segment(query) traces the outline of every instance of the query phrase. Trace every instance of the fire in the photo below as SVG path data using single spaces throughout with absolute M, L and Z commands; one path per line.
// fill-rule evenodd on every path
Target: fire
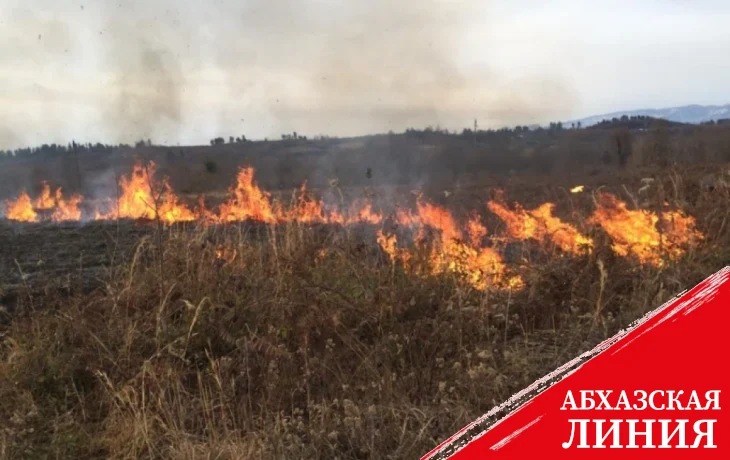
M 236 183 L 230 190 L 231 196 L 227 202 L 221 205 L 219 212 L 219 220 L 222 222 L 231 222 L 242 221 L 250 219 L 270 223 L 275 223 L 282 220 L 282 214 L 278 208 L 272 204 L 269 193 L 262 191 L 253 181 L 254 169 L 250 167 L 242 167 L 237 174 Z
M 297 205 L 293 208 L 289 214 L 289 220 L 297 221 L 303 223 L 320 223 L 327 222 L 327 218 L 325 214 L 323 203 L 319 200 L 307 196 L 306 183 L 305 181 L 301 186 L 299 196 L 297 200 Z
M 408 267 L 411 255 L 408 251 L 397 248 L 397 237 L 394 235 L 386 235 L 381 228 L 377 233 L 377 241 L 379 245 L 390 258 L 393 262 L 400 261 L 404 267 Z
M 54 208 L 56 204 L 54 197 L 51 192 L 49 184 L 44 180 L 42 183 L 42 191 L 40 196 L 35 200 L 34 205 L 36 209 L 43 210 L 49 210 Z
M 166 223 L 170 224 L 176 222 L 187 222 L 195 220 L 195 215 L 187 206 L 180 202 L 180 200 L 174 192 L 172 188 L 166 180 L 163 180 L 163 186 L 165 191 L 163 200 L 159 207 L 158 212 L 161 220 Z
M 624 257 L 632 255 L 638 258 L 641 263 L 653 265 L 659 267 L 663 265 L 665 256 L 670 259 L 675 259 L 682 256 L 685 251 L 684 247 L 702 239 L 703 235 L 695 229 L 695 219 L 677 211 L 670 211 L 663 213 L 661 220 L 657 214 L 647 210 L 629 210 L 626 204 L 613 195 L 606 193 L 601 193 L 598 197 L 596 210 L 589 220 L 590 223 L 599 224 L 611 238 L 613 242 L 612 247 L 615 253 Z
M 583 185 L 579 185 L 570 189 L 570 192 L 573 194 L 583 193 L 585 186 Z
M 67 200 L 64 198 L 61 187 L 56 189 L 55 193 L 51 193 L 51 187 L 44 181 L 42 185 L 42 189 L 41 193 L 36 200 L 31 200 L 30 196 L 24 191 L 14 200 L 7 202 L 6 218 L 17 221 L 24 222 L 37 222 L 43 219 L 49 219 L 54 222 L 69 221 L 77 221 L 81 220 L 81 211 L 79 207 L 84 198 L 79 195 L 74 195 Z M 37 211 L 44 211 L 44 213 L 40 213 Z
M 691 246 L 704 239 L 704 235 L 696 229 L 696 222 L 694 217 L 685 215 L 679 211 L 667 211 L 662 214 L 662 219 L 660 220 L 661 230 L 668 244 L 666 249 L 674 259 L 682 256 L 684 252 L 683 246 Z
M 438 206 L 419 200 L 417 203 L 418 218 L 423 225 L 440 231 L 443 240 L 462 240 L 462 234 L 455 220 L 449 211 Z
M 83 200 L 83 197 L 79 195 L 73 195 L 67 200 L 63 198 L 62 188 L 59 187 L 56 191 L 55 198 L 55 207 L 50 219 L 56 222 L 67 221 L 80 221 L 82 213 L 79 206 Z
M 152 161 L 147 166 L 137 162 L 129 175 L 119 178 L 120 193 L 117 200 L 108 200 L 109 206 L 105 211 L 96 210 L 96 219 L 159 219 L 166 223 L 197 220 L 209 224 L 251 220 L 272 224 L 296 221 L 304 224 L 323 223 L 346 225 L 362 223 L 376 225 L 387 221 L 367 196 L 357 200 L 344 209 L 328 208 L 323 201 L 308 191 L 306 182 L 295 193 L 290 207 L 284 208 L 256 184 L 253 167 L 241 167 L 227 199 L 217 210 L 208 210 L 201 195 L 193 211 L 176 195 L 167 178 L 155 179 L 156 166 Z M 449 210 L 425 200 L 419 191 L 414 209 L 397 209 L 390 216 L 401 227 L 414 232 L 413 247 L 399 247 L 396 235 L 378 231 L 377 242 L 389 257 L 421 275 L 449 273 L 455 274 L 477 289 L 522 287 L 522 278 L 511 275 L 500 253 L 493 247 L 485 247 L 488 231 L 477 213 L 473 214 L 465 223 L 457 221 Z M 660 215 L 647 210 L 629 210 L 626 204 L 613 195 L 601 193 L 598 197 L 596 210 L 587 223 L 600 225 L 611 239 L 613 251 L 621 257 L 636 257 L 641 263 L 661 266 L 666 260 L 681 257 L 689 246 L 702 239 L 693 217 L 669 209 L 669 204 L 665 202 Z M 511 209 L 500 199 L 488 202 L 487 207 L 506 224 L 506 241 L 532 239 L 544 244 L 548 242 L 571 254 L 591 253 L 595 242 L 572 225 L 554 216 L 555 205 L 548 202 L 528 211 L 517 204 Z M 44 181 L 39 195 L 33 200 L 24 190 L 14 199 L 6 202 L 5 218 L 21 222 L 56 221 L 79 221 L 83 218 L 80 206 L 84 199 L 81 195 L 64 197 L 61 187 L 55 189 Z M 584 191 L 583 185 L 570 189 L 574 194 Z M 217 251 L 217 258 L 229 260 L 229 255 Z M 491 243 L 501 239 L 491 234 Z
M 296 195 L 290 208 L 285 210 L 278 202 L 273 201 L 270 194 L 259 187 L 254 180 L 255 169 L 248 167 L 244 167 L 239 170 L 235 185 L 229 190 L 230 196 L 227 202 L 220 206 L 216 220 L 220 222 L 232 222 L 248 220 L 253 220 L 271 224 L 293 221 L 307 224 L 318 223 L 327 223 L 345 225 L 361 222 L 365 223 L 376 224 L 383 222 L 383 215 L 373 210 L 372 202 L 359 200 L 354 202 L 345 215 L 336 209 L 328 210 L 323 201 L 314 197 L 308 192 L 306 182 L 302 184 Z
M 469 240 L 472 246 L 477 247 L 481 246 L 481 242 L 487 233 L 487 229 L 481 222 L 475 213 L 467 222 L 467 231 L 469 236 Z
M 229 264 L 233 262 L 236 258 L 238 253 L 236 249 L 227 247 L 228 246 L 220 245 L 215 250 L 216 259 L 219 264 Z
M 474 217 L 468 227 L 471 242 L 465 241 L 464 236 L 451 213 L 447 210 L 419 199 L 416 214 L 398 210 L 396 216 L 399 224 L 414 227 L 420 227 L 416 240 L 418 245 L 425 246 L 426 240 L 423 231 L 426 226 L 436 231 L 428 256 L 428 272 L 435 275 L 446 273 L 456 273 L 476 289 L 485 290 L 493 286 L 519 288 L 523 285 L 520 276 L 509 277 L 501 256 L 495 249 L 480 247 L 479 241 L 486 233 L 486 229 Z M 386 253 L 403 261 L 402 252 L 397 251 L 395 238 L 379 234 L 378 242 Z
M 38 222 L 38 216 L 33 207 L 32 201 L 26 191 L 22 191 L 16 199 L 7 202 L 6 218 L 21 222 Z
M 204 195 L 200 195 L 197 200 L 197 205 L 194 211 L 194 213 L 197 219 L 205 223 L 213 223 L 217 220 L 217 216 L 211 211 L 207 208 Z
M 419 220 L 417 216 L 413 214 L 410 210 L 396 209 L 395 219 L 397 223 L 406 227 L 411 227 L 419 225 Z
M 352 219 L 348 222 L 353 223 L 353 222 L 366 223 L 374 225 L 380 224 L 383 220 L 383 216 L 381 213 L 374 211 L 372 203 L 368 202 L 357 201 L 353 206 Z
M 109 212 L 103 213 L 97 211 L 96 219 L 117 219 L 121 218 L 136 219 L 147 219 L 154 220 L 158 217 L 164 222 L 170 224 L 176 222 L 195 220 L 195 214 L 186 206 L 182 204 L 165 177 L 160 183 L 154 179 L 156 168 L 155 163 L 150 161 L 145 167 L 140 163 L 136 163 L 130 176 L 121 176 L 119 184 L 121 192 L 118 200 L 113 203 Z
M 590 252 L 593 246 L 593 241 L 579 232 L 576 228 L 553 216 L 554 203 L 545 203 L 537 208 L 528 211 L 516 204 L 514 212 L 496 201 L 489 201 L 487 207 L 506 224 L 508 235 L 519 240 L 533 239 L 543 243 L 550 240 L 564 251 L 575 254 Z
M 324 259 L 329 256 L 330 251 L 326 248 L 321 248 L 317 250 L 315 259 L 319 262 L 320 261 Z

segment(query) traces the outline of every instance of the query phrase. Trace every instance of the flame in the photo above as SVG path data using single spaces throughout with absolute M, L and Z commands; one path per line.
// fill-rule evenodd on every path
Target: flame
M 6 218 L 16 221 L 23 222 L 38 222 L 38 216 L 33 207 L 32 202 L 28 194 L 23 190 L 18 197 L 14 200 L 7 201 Z
M 685 247 L 703 238 L 702 234 L 696 230 L 694 218 L 685 215 L 679 211 L 672 211 L 664 212 L 661 219 L 657 214 L 647 210 L 629 210 L 626 204 L 613 195 L 606 193 L 599 193 L 596 210 L 589 220 L 590 223 L 599 224 L 613 240 L 612 248 L 616 254 L 625 257 L 631 255 L 637 257 L 640 262 L 660 267 L 664 264 L 664 258 L 673 259 L 681 257 L 685 251 Z
M 347 211 L 347 216 L 336 209 L 327 211 L 325 205 L 321 200 L 313 198 L 307 193 L 306 182 L 299 188 L 299 194 L 295 206 L 286 214 L 285 219 L 305 223 L 325 223 L 345 225 L 350 225 L 360 223 L 366 223 L 375 225 L 383 222 L 383 215 L 373 210 L 373 205 L 369 201 L 360 199 L 354 201 Z
M 570 192 L 573 194 L 583 193 L 585 186 L 583 185 L 579 185 L 570 189 Z
M 407 250 L 399 249 L 397 246 L 397 237 L 394 235 L 386 235 L 381 228 L 377 233 L 377 241 L 379 245 L 390 258 L 393 262 L 400 261 L 404 267 L 408 267 L 412 255 Z
M 356 201 L 352 207 L 353 211 L 351 213 L 352 217 L 348 223 L 365 223 L 375 225 L 382 223 L 383 219 L 383 215 L 381 213 L 374 211 L 372 203 L 365 201 Z
M 345 225 L 348 223 L 348 219 L 346 219 L 344 215 L 337 210 L 336 209 L 331 211 L 328 218 L 328 222 L 334 224 Z
M 195 219 L 195 214 L 181 202 L 169 184 L 166 177 L 160 183 L 153 178 L 156 171 L 156 165 L 151 160 L 146 166 L 136 163 L 130 176 L 121 176 L 119 184 L 121 192 L 118 201 L 111 203 L 111 210 L 106 213 L 102 213 L 97 210 L 96 219 L 117 219 L 121 218 L 136 219 L 147 219 L 154 220 L 159 216 L 160 220 L 168 224 L 185 221 L 191 221 Z
M 407 211 L 398 210 L 396 217 L 399 224 L 403 225 L 420 227 L 416 239 L 419 245 L 424 246 L 426 241 L 424 228 L 429 227 L 437 231 L 428 255 L 427 271 L 432 274 L 455 273 L 476 289 L 485 290 L 493 286 L 500 287 L 520 288 L 523 284 L 519 276 L 509 277 L 501 256 L 494 248 L 485 248 L 478 245 L 480 239 L 487 231 L 474 216 L 468 226 L 471 242 L 466 242 L 460 229 L 451 213 L 442 207 L 426 202 L 419 198 L 415 215 Z M 395 237 L 379 234 L 378 242 L 385 252 L 398 259 L 404 261 L 403 253 L 397 250 Z
M 219 263 L 224 264 L 230 264 L 236 259 L 237 255 L 237 250 L 234 248 L 232 249 L 228 247 L 220 245 L 215 250 L 216 259 Z
M 487 205 L 490 210 L 499 217 L 506 225 L 508 234 L 512 237 L 520 240 L 533 239 L 543 243 L 550 240 L 564 251 L 575 254 L 590 252 L 593 246 L 593 241 L 579 232 L 576 228 L 562 221 L 553 215 L 554 204 L 549 202 L 527 212 L 517 203 L 514 212 L 496 201 L 490 201 Z
M 483 225 L 479 219 L 478 215 L 475 214 L 467 221 L 467 232 L 469 236 L 469 240 L 472 246 L 477 247 L 481 246 L 481 242 L 487 233 L 487 228 Z
M 79 195 L 73 195 L 68 200 L 64 198 L 61 186 L 53 194 L 51 188 L 47 182 L 43 181 L 41 194 L 33 201 L 25 191 L 20 194 L 16 200 L 7 202 L 6 218 L 23 222 L 37 222 L 41 220 L 41 215 L 35 210 L 48 211 L 43 218 L 56 222 L 67 221 L 77 221 L 81 220 L 81 211 L 78 207 L 83 200 L 83 197 Z
M 96 211 L 96 219 L 159 219 L 166 223 L 198 220 L 205 223 L 225 223 L 249 219 L 270 224 L 294 221 L 304 223 L 330 223 L 344 225 L 359 223 L 380 224 L 386 220 L 368 198 L 356 200 L 346 209 L 327 209 L 323 201 L 309 193 L 305 182 L 295 194 L 290 208 L 284 209 L 254 182 L 254 168 L 241 167 L 229 192 L 229 197 L 215 212 L 206 208 L 204 196 L 200 196 L 194 211 L 187 207 L 175 193 L 167 179 L 155 180 L 156 165 L 151 162 L 145 166 L 140 163 L 135 164 L 131 173 L 119 179 L 120 195 L 116 201 L 109 200 L 106 212 Z M 390 258 L 422 275 L 454 273 L 480 291 L 493 287 L 518 288 L 524 285 L 520 276 L 511 276 L 499 252 L 483 244 L 488 231 L 477 214 L 473 214 L 464 225 L 457 222 L 449 210 L 426 201 L 418 191 L 415 209 L 396 209 L 392 216 L 398 225 L 414 232 L 413 247 L 398 247 L 397 235 L 378 232 L 377 241 Z M 636 257 L 642 263 L 661 266 L 665 260 L 678 258 L 685 253 L 687 247 L 704 238 L 696 228 L 695 219 L 679 211 L 671 211 L 666 201 L 660 215 L 646 210 L 629 210 L 626 204 L 613 195 L 602 193 L 598 197 L 596 210 L 587 222 L 601 225 L 611 239 L 614 252 L 623 257 Z M 518 203 L 511 210 L 499 200 L 488 202 L 488 208 L 505 222 L 507 239 L 533 239 L 542 243 L 551 242 L 567 253 L 578 254 L 592 251 L 595 242 L 572 226 L 553 215 L 555 204 L 547 202 L 532 210 L 525 210 Z M 60 187 L 53 192 L 52 187 L 44 180 L 40 195 L 34 201 L 24 190 L 13 200 L 7 201 L 5 217 L 14 221 L 35 222 L 44 219 L 56 221 L 79 221 L 82 217 L 80 206 L 84 198 L 78 194 L 65 198 Z M 584 186 L 576 186 L 570 192 L 578 193 L 584 190 Z M 216 252 L 218 258 L 227 258 L 226 253 Z M 416 257 L 416 249 L 424 254 Z M 491 242 L 500 240 L 493 235 Z
M 235 186 L 231 187 L 229 191 L 231 196 L 227 202 L 221 205 L 219 212 L 219 220 L 223 222 L 231 222 L 242 221 L 250 219 L 270 223 L 275 223 L 281 221 L 282 217 L 280 211 L 276 210 L 270 199 L 270 194 L 261 190 L 253 181 L 254 169 L 250 167 L 242 167 L 238 172 Z
M 419 220 L 417 216 L 413 214 L 410 210 L 397 209 L 396 212 L 395 219 L 398 224 L 407 227 L 413 227 L 419 225 Z
M 315 258 L 315 262 L 319 263 L 321 262 L 330 255 L 330 251 L 326 248 L 322 247 L 324 248 L 319 248 L 316 252 Z
M 51 216 L 51 220 L 56 222 L 67 221 L 80 221 L 82 213 L 79 206 L 83 200 L 82 195 L 72 195 L 68 200 L 64 199 L 61 186 L 56 190 L 55 199 L 55 206 L 53 214 Z
M 326 217 L 322 201 L 308 197 L 306 187 L 306 182 L 304 182 L 300 188 L 297 204 L 289 213 L 288 220 L 297 221 L 303 223 L 321 223 L 329 221 Z
M 194 211 L 194 213 L 197 219 L 205 223 L 213 223 L 218 220 L 217 216 L 211 211 L 207 208 L 204 195 L 200 195 L 197 200 L 197 205 Z
M 56 205 L 56 201 L 53 196 L 49 185 L 46 181 L 43 181 L 41 195 L 35 200 L 34 205 L 36 209 L 43 210 L 48 210 L 53 209 Z
M 195 220 L 195 215 L 187 206 L 180 202 L 180 198 L 176 195 L 166 179 L 164 179 L 163 182 L 164 191 L 165 191 L 163 200 L 159 207 L 158 212 L 161 220 L 166 223 L 171 224 L 175 222 L 187 222 Z

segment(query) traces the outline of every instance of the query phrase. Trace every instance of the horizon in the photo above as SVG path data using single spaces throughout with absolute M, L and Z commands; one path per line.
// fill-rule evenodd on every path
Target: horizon
M 527 127 L 532 131 L 540 129 L 548 129 L 552 123 L 560 124 L 563 129 L 588 129 L 599 125 L 603 122 L 610 121 L 614 118 L 625 116 L 643 116 L 659 120 L 667 118 L 641 114 L 645 112 L 668 110 L 692 107 L 730 107 L 730 104 L 689 104 L 681 106 L 624 110 L 608 113 L 585 116 L 568 120 L 558 120 L 547 123 L 523 124 L 484 127 L 478 126 L 477 132 L 493 132 L 503 130 L 513 130 L 520 127 Z M 212 146 L 211 142 L 218 138 L 224 139 L 222 144 L 231 144 L 230 138 L 234 138 L 234 143 L 239 143 L 234 136 L 227 134 L 219 134 L 205 142 L 184 144 L 159 143 L 150 138 L 144 139 L 140 138 L 133 141 L 103 142 L 98 139 L 87 139 L 80 141 L 73 139 L 54 142 L 46 142 L 40 141 L 34 144 L 28 144 L 11 148 L 5 147 L 0 144 L 0 152 L 14 152 L 18 150 L 35 149 L 45 146 L 56 145 L 60 147 L 64 147 L 74 144 L 81 146 L 101 144 L 103 146 L 118 148 L 122 147 L 137 148 L 137 143 L 152 142 L 142 147 L 173 147 L 190 148 Z M 406 135 L 408 130 L 423 131 L 428 129 L 439 130 L 445 130 L 450 135 L 461 135 L 464 130 L 472 131 L 473 127 L 468 126 L 460 128 L 449 129 L 438 125 L 428 125 L 424 126 L 411 126 L 399 131 L 383 131 L 344 135 L 319 134 L 314 136 L 299 132 L 297 140 L 303 141 L 356 139 L 364 137 L 383 136 L 391 134 L 400 135 Z M 242 142 L 272 142 L 293 140 L 283 136 L 294 133 L 281 133 L 277 136 L 257 138 L 246 137 Z M 575 125 L 586 120 L 594 120 L 592 124 Z M 730 120 L 729 117 L 714 119 L 711 121 Z M 678 122 L 686 124 L 697 124 L 689 122 Z
M 730 99 L 725 83 L 730 76 L 730 68 L 718 57 L 730 44 L 730 32 L 724 25 L 730 17 L 730 5 L 716 0 L 702 0 L 689 5 L 670 0 L 622 1 L 610 7 L 567 0 L 547 6 L 528 0 L 509 3 L 466 1 L 455 4 L 436 0 L 399 2 L 333 3 L 329 0 L 289 1 L 273 4 L 260 0 L 212 5 L 195 1 L 181 9 L 173 2 L 104 1 L 93 5 L 76 4 L 58 5 L 48 0 L 5 0 L 8 7 L 0 11 L 0 38 L 8 64 L 0 73 L 0 144 L 11 149 L 44 143 L 89 142 L 99 139 L 127 143 L 149 138 L 166 145 L 206 145 L 211 138 L 233 135 L 256 139 L 272 138 L 295 131 L 311 136 L 355 137 L 428 126 L 460 130 L 478 120 L 481 129 L 575 121 L 606 114 L 692 105 L 722 105 Z

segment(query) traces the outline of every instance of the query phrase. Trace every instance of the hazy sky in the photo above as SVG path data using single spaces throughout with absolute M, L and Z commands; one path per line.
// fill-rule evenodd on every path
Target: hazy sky
M 426 0 L 244 0 L 130 1 L 0 0 L 0 148 L 69 140 L 127 142 L 143 137 L 162 143 L 206 143 L 212 137 L 244 134 L 251 138 L 276 137 L 283 133 L 350 135 L 435 125 L 451 128 L 470 126 L 477 117 L 481 126 L 504 126 L 573 118 L 617 110 L 691 104 L 722 104 L 730 102 L 730 26 L 730 2 L 723 0 L 615 0 L 608 2 L 573 0 L 448 1 Z

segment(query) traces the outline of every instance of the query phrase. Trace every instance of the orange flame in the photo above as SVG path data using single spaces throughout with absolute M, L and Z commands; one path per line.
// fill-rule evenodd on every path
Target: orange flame
M 382 223 L 383 219 L 383 215 L 381 213 L 374 211 L 372 203 L 365 201 L 356 201 L 352 207 L 353 211 L 351 214 L 352 216 L 349 223 L 365 223 L 375 225 Z
M 593 240 L 583 235 L 574 227 L 553 216 L 554 203 L 546 203 L 530 211 L 525 210 L 517 203 L 514 212 L 496 201 L 490 201 L 487 205 L 490 210 L 499 217 L 506 225 L 508 235 L 519 240 L 533 239 L 543 243 L 550 240 L 564 251 L 575 254 L 590 252 L 593 245 Z
M 46 181 L 43 181 L 41 195 L 35 200 L 34 205 L 36 209 L 43 210 L 48 210 L 53 209 L 56 205 L 56 201 L 53 196 L 49 185 Z
M 519 276 L 509 277 L 504 263 L 500 254 L 492 248 L 480 248 L 477 240 L 486 233 L 486 229 L 474 217 L 470 225 L 470 235 L 471 245 L 464 241 L 463 235 L 451 213 L 445 209 L 418 199 L 416 214 L 399 210 L 395 216 L 400 225 L 421 226 L 417 239 L 423 244 L 423 227 L 430 227 L 438 232 L 428 257 L 428 271 L 432 274 L 454 273 L 461 277 L 476 289 L 485 290 L 492 286 L 519 288 L 524 284 Z M 402 259 L 395 247 L 396 241 L 394 237 L 379 236 L 379 242 L 385 252 Z
M 50 211 L 44 216 L 52 221 L 56 222 L 67 221 L 77 221 L 81 220 L 81 210 L 78 208 L 83 199 L 80 195 L 74 195 L 67 200 L 64 198 L 61 187 L 56 189 L 55 193 L 51 193 L 51 188 L 45 180 L 42 184 L 42 191 L 38 198 L 33 202 L 24 190 L 16 200 L 7 202 L 8 208 L 5 215 L 9 219 L 24 222 L 37 222 L 41 219 L 41 215 L 35 210 Z
M 163 200 L 160 205 L 158 211 L 161 220 L 166 223 L 171 224 L 177 222 L 189 222 L 195 220 L 195 215 L 187 206 L 180 202 L 180 198 L 176 195 L 166 179 L 164 179 L 163 182 L 164 193 Z
M 269 193 L 262 191 L 253 181 L 254 169 L 250 167 L 242 167 L 239 171 L 237 177 L 236 185 L 231 187 L 230 192 L 231 196 L 227 202 L 221 205 L 219 213 L 219 220 L 223 222 L 231 222 L 242 221 L 250 219 L 270 223 L 275 223 L 282 220 L 281 212 L 272 204 Z
M 585 186 L 583 185 L 579 185 L 570 189 L 570 192 L 573 194 L 583 193 Z
M 323 203 L 319 200 L 307 197 L 306 182 L 301 185 L 299 196 L 297 200 L 297 205 L 290 211 L 288 218 L 290 220 L 297 221 L 303 223 L 320 223 L 327 222 Z
M 218 220 L 217 216 L 211 211 L 207 208 L 204 195 L 200 195 L 197 200 L 197 205 L 194 211 L 195 217 L 205 223 L 213 223 Z
M 685 251 L 685 247 L 703 238 L 702 234 L 695 229 L 695 219 L 677 211 L 664 212 L 661 220 L 657 214 L 647 210 L 628 210 L 626 204 L 613 195 L 606 193 L 599 193 L 596 210 L 589 220 L 590 223 L 599 224 L 611 238 L 613 242 L 612 247 L 615 253 L 625 257 L 631 255 L 636 256 L 641 263 L 653 265 L 659 267 L 663 265 L 665 256 L 669 259 L 675 259 L 681 257 Z
M 72 195 L 68 200 L 64 199 L 61 186 L 56 190 L 55 199 L 55 209 L 50 219 L 56 222 L 67 221 L 77 221 L 81 220 L 81 216 L 82 214 L 79 206 L 83 200 L 83 197 L 79 195 Z
M 473 247 L 477 247 L 481 246 L 482 240 L 486 236 L 487 232 L 487 228 L 483 225 L 479 219 L 478 215 L 474 214 L 467 222 L 467 230 L 469 237 L 470 242 Z
M 225 264 L 229 264 L 233 262 L 236 258 L 238 253 L 235 248 L 231 248 L 221 245 L 215 249 L 216 258 L 220 263 Z
M 249 219 L 267 223 L 294 221 L 305 223 L 334 223 L 344 225 L 359 223 L 378 224 L 384 222 L 384 216 L 375 210 L 369 199 L 356 200 L 345 210 L 327 210 L 322 200 L 311 196 L 304 183 L 295 197 L 292 207 L 285 210 L 254 182 L 254 168 L 241 167 L 227 201 L 215 213 L 207 209 L 202 195 L 195 210 L 191 211 L 174 192 L 167 179 L 154 180 L 156 165 L 151 161 L 146 167 L 137 162 L 129 176 L 122 176 L 119 183 L 121 194 L 106 213 L 95 212 L 98 219 L 132 218 L 159 219 L 166 223 L 197 220 L 207 223 L 235 222 Z M 475 213 L 462 227 L 447 209 L 427 202 L 419 195 L 415 211 L 397 209 L 394 216 L 397 223 L 415 231 L 416 249 L 425 249 L 425 259 L 416 257 L 412 249 L 399 248 L 396 236 L 378 232 L 378 243 L 393 261 L 398 261 L 422 274 L 454 273 L 476 288 L 481 290 L 493 287 L 522 287 L 522 279 L 518 276 L 510 276 L 501 255 L 495 249 L 482 247 L 488 231 Z M 615 196 L 603 193 L 599 195 L 596 210 L 588 222 L 601 225 L 612 240 L 612 248 L 619 256 L 636 256 L 640 262 L 660 266 L 665 260 L 681 257 L 689 246 L 704 237 L 695 227 L 695 219 L 678 211 L 664 210 L 661 215 L 645 210 L 631 210 Z M 543 243 L 550 241 L 566 252 L 576 254 L 592 251 L 594 241 L 553 215 L 554 203 L 546 203 L 532 210 L 525 210 L 518 203 L 513 210 L 497 201 L 488 202 L 488 208 L 505 222 L 508 238 L 533 239 Z M 15 221 L 34 222 L 47 218 L 55 221 L 79 221 L 83 215 L 79 207 L 84 198 L 79 195 L 64 198 L 61 187 L 52 194 L 52 187 L 44 181 L 40 195 L 34 200 L 24 191 L 14 200 L 7 201 L 5 217 Z M 571 192 L 583 191 L 583 186 L 577 186 Z M 434 230 L 432 237 L 427 238 L 427 229 Z
M 22 222 L 38 222 L 38 216 L 33 207 L 32 202 L 28 194 L 23 190 L 18 197 L 14 200 L 7 201 L 6 217 L 11 220 Z
M 169 184 L 167 178 L 163 178 L 162 182 L 158 183 L 154 178 L 156 167 L 155 163 L 151 161 L 146 166 L 136 163 L 130 176 L 122 176 L 119 183 L 121 191 L 119 199 L 112 206 L 112 210 L 105 214 L 97 211 L 96 219 L 116 219 L 121 218 L 154 220 L 159 216 L 160 220 L 168 224 L 185 221 L 191 221 L 195 219 L 194 213 L 181 202 Z
M 377 241 L 379 245 L 390 258 L 393 262 L 400 261 L 404 267 L 408 267 L 412 255 L 408 251 L 397 248 L 397 237 L 394 235 L 386 235 L 381 228 L 377 233 Z

